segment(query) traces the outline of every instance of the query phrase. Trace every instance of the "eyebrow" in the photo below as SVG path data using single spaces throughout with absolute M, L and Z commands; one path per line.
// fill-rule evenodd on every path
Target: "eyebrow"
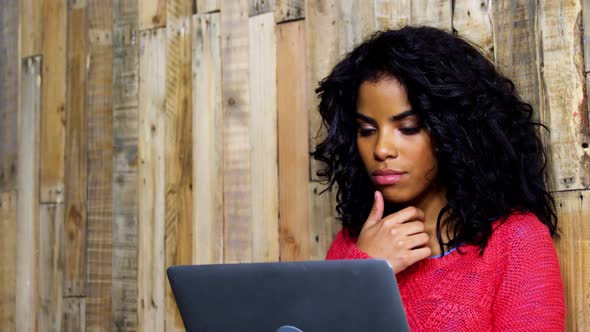
M 415 116 L 418 114 L 413 110 L 407 110 L 391 117 L 392 122 L 393 121 L 399 121 L 407 117 L 411 116 Z M 377 122 L 372 118 L 367 116 L 360 113 L 356 113 L 355 117 L 365 122 L 373 124 Z

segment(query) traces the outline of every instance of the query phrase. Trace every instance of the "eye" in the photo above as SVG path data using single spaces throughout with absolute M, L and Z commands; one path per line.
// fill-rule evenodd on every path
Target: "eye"
M 375 132 L 375 130 L 374 128 L 366 127 L 359 127 L 358 130 L 358 135 L 362 137 L 370 136 L 371 134 Z
M 401 127 L 403 128 L 399 128 L 399 130 L 402 134 L 407 135 L 411 135 L 416 134 L 420 132 L 422 128 L 420 127 Z

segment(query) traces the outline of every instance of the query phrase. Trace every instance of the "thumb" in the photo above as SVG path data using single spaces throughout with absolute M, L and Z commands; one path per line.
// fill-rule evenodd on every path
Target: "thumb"
M 363 227 L 364 228 L 370 227 L 378 223 L 382 218 L 384 210 L 384 203 L 382 195 L 379 191 L 375 191 L 374 196 L 374 202 L 372 208 L 368 217 Z

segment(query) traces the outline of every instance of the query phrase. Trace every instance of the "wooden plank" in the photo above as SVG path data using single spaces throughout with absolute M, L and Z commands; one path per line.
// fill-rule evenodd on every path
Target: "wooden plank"
M 87 149 L 86 140 L 86 100 L 87 70 L 86 64 L 87 58 L 87 29 L 86 2 L 79 1 L 71 4 L 69 8 L 68 19 L 70 26 L 68 30 L 67 72 L 66 141 L 64 192 L 65 192 L 64 249 L 64 296 L 84 296 L 86 292 L 86 233 L 87 229 L 86 208 L 86 192 L 87 170 L 86 153 Z
M 2 262 L 0 265 L 0 320 L 5 331 L 16 332 L 16 250 L 17 246 L 16 241 L 17 217 L 17 191 L 0 192 L 0 226 L 2 230 L 0 237 L 0 258 Z
M 38 317 L 39 327 L 40 331 L 48 331 L 58 332 L 62 330 L 63 305 L 63 277 L 62 254 L 63 250 L 62 241 L 64 213 L 64 206 L 62 202 L 57 204 L 40 204 L 39 227 L 39 289 L 40 305 Z
M 67 0 L 43 1 L 43 27 L 42 31 L 43 41 L 43 75 L 45 83 L 42 87 L 42 98 L 43 110 L 41 118 L 40 192 L 42 202 L 63 202 L 64 178 L 65 131 L 66 117 L 65 107 L 66 101 L 66 81 L 67 19 Z
M 249 124 L 250 114 L 248 57 L 249 47 L 248 30 L 244 28 L 248 25 L 248 0 L 221 0 L 221 27 L 222 39 L 221 52 L 224 63 L 222 67 L 223 127 L 224 149 L 223 153 L 224 231 L 224 262 L 231 263 L 252 261 L 252 235 L 253 225 L 251 201 L 252 189 L 251 177 L 250 142 L 250 131 Z
M 314 91 L 320 80 L 327 76 L 340 57 L 339 43 L 335 42 L 338 38 L 339 32 L 338 27 L 335 23 L 338 19 L 338 3 L 334 0 L 322 0 L 307 3 L 307 13 L 305 21 L 306 27 L 307 70 L 308 86 L 310 91 Z M 333 238 L 333 231 L 339 228 L 336 222 L 334 206 L 335 202 L 335 192 L 318 195 L 325 187 L 317 182 L 317 171 L 324 166 L 318 161 L 310 159 L 310 181 L 308 187 L 309 206 L 308 215 L 313 239 L 312 246 L 312 259 L 323 259 Z M 321 118 L 317 109 L 319 101 L 314 93 L 308 93 L 307 98 L 307 106 L 309 118 L 309 151 L 315 150 L 315 145 L 322 140 L 324 133 L 320 131 L 321 125 Z M 317 34 L 316 31 L 323 31 Z
M 43 7 L 47 1 L 41 0 L 20 0 L 20 22 L 24 22 L 21 25 L 21 36 L 20 49 L 21 57 L 29 57 L 42 54 L 43 42 L 42 36 L 44 27 L 43 22 L 44 17 Z
M 275 1 L 277 0 L 250 0 L 249 11 L 248 9 L 248 14 L 250 17 L 266 13 L 273 12 L 275 7 Z
M 115 174 L 113 190 L 114 214 L 112 272 L 112 301 L 114 328 L 118 331 L 137 331 L 137 259 L 138 255 L 137 232 L 137 172 L 120 172 Z
M 584 75 L 581 26 L 581 5 L 579 0 L 573 0 L 568 2 L 540 1 L 539 13 L 540 31 L 542 31 L 543 77 L 545 96 L 545 107 L 540 117 L 541 121 L 549 126 L 551 130 L 548 143 L 550 158 L 549 166 L 552 176 L 549 182 L 549 189 L 554 190 L 568 190 L 590 188 L 590 150 L 582 146 L 589 143 L 590 135 L 589 122 L 590 115 L 586 106 L 584 91 L 585 76 Z
M 514 81 L 521 97 L 533 107 L 535 119 L 538 120 L 544 106 L 542 102 L 543 98 L 543 91 L 541 87 L 541 72 L 539 55 L 541 51 L 539 38 L 540 32 L 537 20 L 537 7 L 536 2 L 521 0 L 499 0 L 492 3 L 492 13 L 494 44 L 494 57 L 497 68 L 505 75 Z
M 305 18 L 305 0 L 275 0 L 275 8 L 274 12 L 275 16 L 275 21 L 278 23 L 282 23 L 296 20 L 300 20 Z
M 87 202 L 87 264 L 88 268 L 87 283 L 86 316 L 87 329 L 91 331 L 111 330 L 115 327 L 114 323 L 112 298 L 113 228 L 113 127 L 112 96 L 113 78 L 112 21 L 112 3 L 99 0 L 88 0 L 88 44 L 89 48 L 88 63 L 87 108 L 87 157 L 88 167 Z
M 375 10 L 376 30 L 397 29 L 409 24 L 411 19 L 411 0 L 375 0 Z
M 18 126 L 18 167 L 19 171 L 17 177 L 18 194 L 16 239 L 17 243 L 16 252 L 16 272 L 18 277 L 16 284 L 16 327 L 18 331 L 38 331 L 37 319 L 30 319 L 37 316 L 39 291 L 38 286 L 38 235 L 39 185 L 38 181 L 39 159 L 39 143 L 41 107 L 41 77 L 42 69 L 41 56 L 36 56 L 23 59 L 21 67 L 20 102 L 20 108 Z
M 452 31 L 452 1 L 444 0 L 411 0 L 411 24 L 421 26 L 430 26 L 439 28 L 448 31 Z
M 64 300 L 64 311 L 62 331 L 65 332 L 86 332 L 86 299 L 79 297 L 65 297 Z
M 137 238 L 138 219 L 137 214 L 137 171 L 139 90 L 138 71 L 139 51 L 136 33 L 138 28 L 138 13 L 137 0 L 115 0 L 113 10 L 113 120 L 114 160 L 113 207 L 114 217 L 113 240 L 113 268 L 112 273 L 113 319 L 117 331 L 137 331 L 137 260 L 138 255 Z
M 138 16 L 138 20 L 139 30 L 143 30 L 166 26 L 166 13 L 167 9 L 166 6 L 167 0 L 137 0 Z
M 193 173 L 195 192 L 193 200 L 194 212 L 194 237 L 193 252 L 194 262 L 198 264 L 217 263 L 223 263 L 223 180 L 222 176 L 223 154 L 221 76 L 221 25 L 219 13 L 194 15 L 193 20 L 193 61 L 192 65 L 193 75 L 193 143 Z
M 277 57 L 274 13 L 270 12 L 249 19 L 249 67 L 250 73 L 249 82 L 250 104 L 250 151 L 252 188 L 257 188 L 251 193 L 252 224 L 252 261 L 279 261 L 279 238 L 278 234 L 279 226 L 278 195 L 277 134 L 276 55 Z
M 490 2 L 478 0 L 455 0 L 452 21 L 453 28 L 460 36 L 465 38 L 478 47 L 487 57 L 493 61 L 493 54 L 494 48 L 490 10 Z
M 339 34 L 339 51 L 340 57 L 351 51 L 357 45 L 369 36 L 375 32 L 375 1 L 368 2 L 363 0 L 340 0 L 338 3 L 338 12 L 339 18 L 338 22 Z
M 198 0 L 197 3 L 197 13 L 202 14 L 218 11 L 220 10 L 221 4 L 220 0 Z
M 308 194 L 309 167 L 308 130 L 308 115 L 306 111 L 307 82 L 305 72 L 306 68 L 305 49 L 305 24 L 302 20 L 277 25 L 277 78 L 278 159 L 279 175 L 280 257 L 280 261 L 307 260 L 311 259 L 311 244 L 313 240 L 311 235 L 308 214 L 309 209 Z
M 0 192 L 5 192 L 16 190 L 17 165 L 17 146 L 18 92 L 19 83 L 18 78 L 20 68 L 19 61 L 20 57 L 19 46 L 19 25 L 18 21 L 19 13 L 19 0 L 4 1 L 0 9 L 0 55 L 0 99 L 0 143 L 0 187 Z
M 573 191 L 554 193 L 558 210 L 559 224 L 561 236 L 557 243 L 557 248 L 560 260 L 566 300 L 567 314 L 566 331 L 586 331 L 590 329 L 590 293 L 590 248 L 590 210 L 590 190 Z
M 166 49 L 166 106 L 165 139 L 166 152 L 165 157 L 165 173 L 166 243 L 166 266 L 192 263 L 193 224 L 192 163 L 192 117 L 191 32 L 192 2 L 183 0 L 169 0 L 167 4 Z M 167 284 L 166 303 L 166 331 L 180 331 L 184 329 L 171 289 Z
M 139 123 L 140 133 L 139 137 L 138 194 L 138 216 L 140 221 L 138 225 L 138 261 L 138 331 L 157 332 L 164 331 L 165 313 L 165 220 L 164 152 L 165 144 L 164 131 L 165 127 L 166 55 L 166 35 L 165 28 L 141 32 L 140 39 L 139 80 Z

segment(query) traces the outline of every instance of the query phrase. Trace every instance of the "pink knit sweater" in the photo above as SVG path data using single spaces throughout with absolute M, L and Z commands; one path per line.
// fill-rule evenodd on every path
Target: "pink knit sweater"
M 465 245 L 441 257 L 422 260 L 396 275 L 411 331 L 563 331 L 565 322 L 565 306 L 562 282 L 557 254 L 546 226 L 542 224 L 534 214 L 518 214 L 514 213 L 502 224 L 497 223 L 483 255 L 479 255 L 479 246 Z M 327 254 L 327 259 L 357 259 L 372 258 L 356 247 L 356 238 L 347 237 L 341 230 L 336 237 Z

